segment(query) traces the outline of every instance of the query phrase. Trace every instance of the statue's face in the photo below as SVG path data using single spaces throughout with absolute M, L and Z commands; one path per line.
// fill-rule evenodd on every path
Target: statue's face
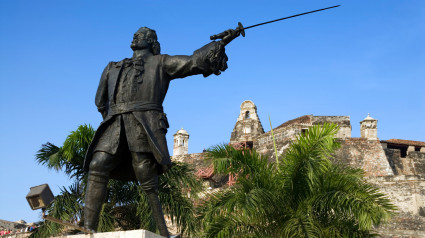
M 148 32 L 145 30 L 141 29 L 134 34 L 132 43 L 131 44 L 131 48 L 134 50 L 138 50 L 147 49 L 151 48 L 150 41 L 149 43 L 148 36 Z

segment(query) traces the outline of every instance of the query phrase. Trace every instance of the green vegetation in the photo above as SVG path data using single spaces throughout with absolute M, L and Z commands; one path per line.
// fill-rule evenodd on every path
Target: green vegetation
M 194 176 L 194 172 L 185 163 L 176 163 L 164 176 L 160 176 L 160 198 L 165 212 L 186 236 L 199 237 L 295 237 L 373 237 L 372 228 L 389 219 L 395 209 L 388 199 L 375 188 L 364 181 L 363 170 L 344 167 L 333 164 L 330 160 L 333 153 L 339 146 L 334 137 L 339 127 L 333 124 L 326 124 L 322 126 L 312 126 L 305 135 L 300 135 L 283 156 L 274 164 L 254 150 L 236 149 L 227 145 L 214 146 L 208 153 L 216 173 L 237 175 L 237 181 L 235 185 L 212 194 L 204 200 L 197 200 L 196 194 L 201 191 L 200 183 Z M 52 169 L 63 171 L 76 182 L 68 188 L 63 188 L 53 204 L 47 210 L 50 216 L 72 222 L 82 222 L 83 217 L 84 195 L 87 176 L 82 167 L 86 150 L 94 134 L 93 127 L 83 125 L 69 135 L 61 148 L 49 143 L 42 145 L 36 156 L 37 162 Z M 156 227 L 151 217 L 147 199 L 136 182 L 126 182 L 110 180 L 108 198 L 102 209 L 99 227 L 99 231 L 111 231 L 117 228 L 125 230 L 134 229 L 145 229 L 156 232 Z M 46 237 L 64 232 L 62 226 L 46 221 L 31 237 Z M 194 208 L 194 200 L 198 201 L 198 207 Z
M 55 197 L 55 201 L 47 210 L 49 215 L 62 220 L 83 224 L 83 213 L 85 189 L 87 180 L 87 174 L 83 169 L 83 164 L 86 151 L 95 132 L 91 126 L 81 125 L 67 137 L 62 148 L 46 142 L 36 155 L 36 160 L 41 164 L 56 170 L 62 170 L 75 182 L 68 188 L 62 188 L 61 193 Z M 151 212 L 146 197 L 137 182 L 126 182 L 114 180 L 110 180 L 108 186 L 108 195 L 107 200 L 102 209 L 98 231 L 111 231 L 117 228 L 125 230 L 136 229 L 144 229 L 156 232 L 156 227 L 151 217 Z M 165 214 L 169 216 L 179 229 L 186 234 L 193 234 L 198 231 L 193 203 L 189 196 L 194 199 L 201 188 L 200 182 L 195 178 L 194 173 L 187 164 L 176 163 L 167 173 L 160 177 L 159 186 L 159 195 Z M 43 238 L 58 234 L 64 231 L 64 227 L 46 220 L 31 236 L 37 238 Z
M 201 216 L 205 237 L 370 237 L 375 236 L 371 230 L 375 226 L 390 218 L 395 209 L 388 199 L 375 188 L 364 181 L 362 170 L 338 166 L 330 162 L 331 154 L 340 146 L 333 137 L 339 128 L 333 124 L 311 127 L 305 135 L 300 135 L 277 164 L 268 162 L 267 158 L 262 156 L 253 150 L 239 150 L 227 145 L 213 147 L 209 152 L 216 173 L 229 173 L 237 175 L 237 183 L 232 187 L 214 194 L 206 200 L 201 208 Z

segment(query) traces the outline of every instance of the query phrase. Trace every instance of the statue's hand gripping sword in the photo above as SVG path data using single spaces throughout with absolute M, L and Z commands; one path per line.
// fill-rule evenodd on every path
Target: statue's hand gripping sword
M 232 41 L 232 40 L 241 35 L 245 38 L 245 30 L 251 28 L 257 27 L 258 26 L 267 24 L 299 16 L 330 9 L 338 7 L 341 5 L 337 5 L 335 6 L 329 7 L 312 11 L 302 13 L 286 17 L 257 24 L 246 27 L 243 27 L 242 23 L 238 21 L 238 25 L 235 30 L 231 29 L 230 29 L 218 34 L 210 36 L 210 40 L 222 39 L 223 44 L 226 45 Z

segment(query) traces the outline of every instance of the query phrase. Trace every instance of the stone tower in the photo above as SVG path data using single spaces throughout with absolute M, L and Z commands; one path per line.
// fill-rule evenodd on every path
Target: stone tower
M 189 136 L 188 132 L 184 129 L 183 128 L 179 130 L 174 134 L 174 141 L 173 152 L 173 156 L 188 154 L 188 142 Z
M 378 140 L 377 133 L 377 120 L 369 116 L 371 115 L 369 113 L 368 115 L 364 120 L 360 122 L 360 128 L 361 136 L 362 138 L 366 138 L 370 140 Z
M 257 108 L 253 102 L 249 100 L 242 102 L 241 107 L 240 114 L 234 128 L 231 134 L 230 143 L 238 143 L 245 142 L 251 145 L 253 142 L 256 136 L 264 133 L 264 130 L 258 116 L 257 112 Z

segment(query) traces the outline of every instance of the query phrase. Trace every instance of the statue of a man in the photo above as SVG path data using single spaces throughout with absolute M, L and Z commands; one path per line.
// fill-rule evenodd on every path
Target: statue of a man
M 162 210 L 158 197 L 158 176 L 168 170 L 172 165 L 169 154 L 165 135 L 169 126 L 162 105 L 171 80 L 197 74 L 202 74 L 206 77 L 212 74 L 219 74 L 227 68 L 227 57 L 224 50 L 224 46 L 239 34 L 231 30 L 227 31 L 229 34 L 220 41 L 214 41 L 197 50 L 190 56 L 171 56 L 160 53 L 160 45 L 155 31 L 142 26 L 134 35 L 131 47 L 134 52 L 132 58 L 127 58 L 118 62 L 110 62 L 106 67 L 101 77 L 95 100 L 96 105 L 103 118 L 102 122 L 96 132 L 85 159 L 84 167 L 89 173 L 85 199 L 84 220 L 85 228 L 96 231 L 99 219 L 99 214 L 107 193 L 107 183 L 110 178 L 128 181 L 139 181 L 142 189 L 146 192 L 155 221 L 162 236 L 169 237 Z

